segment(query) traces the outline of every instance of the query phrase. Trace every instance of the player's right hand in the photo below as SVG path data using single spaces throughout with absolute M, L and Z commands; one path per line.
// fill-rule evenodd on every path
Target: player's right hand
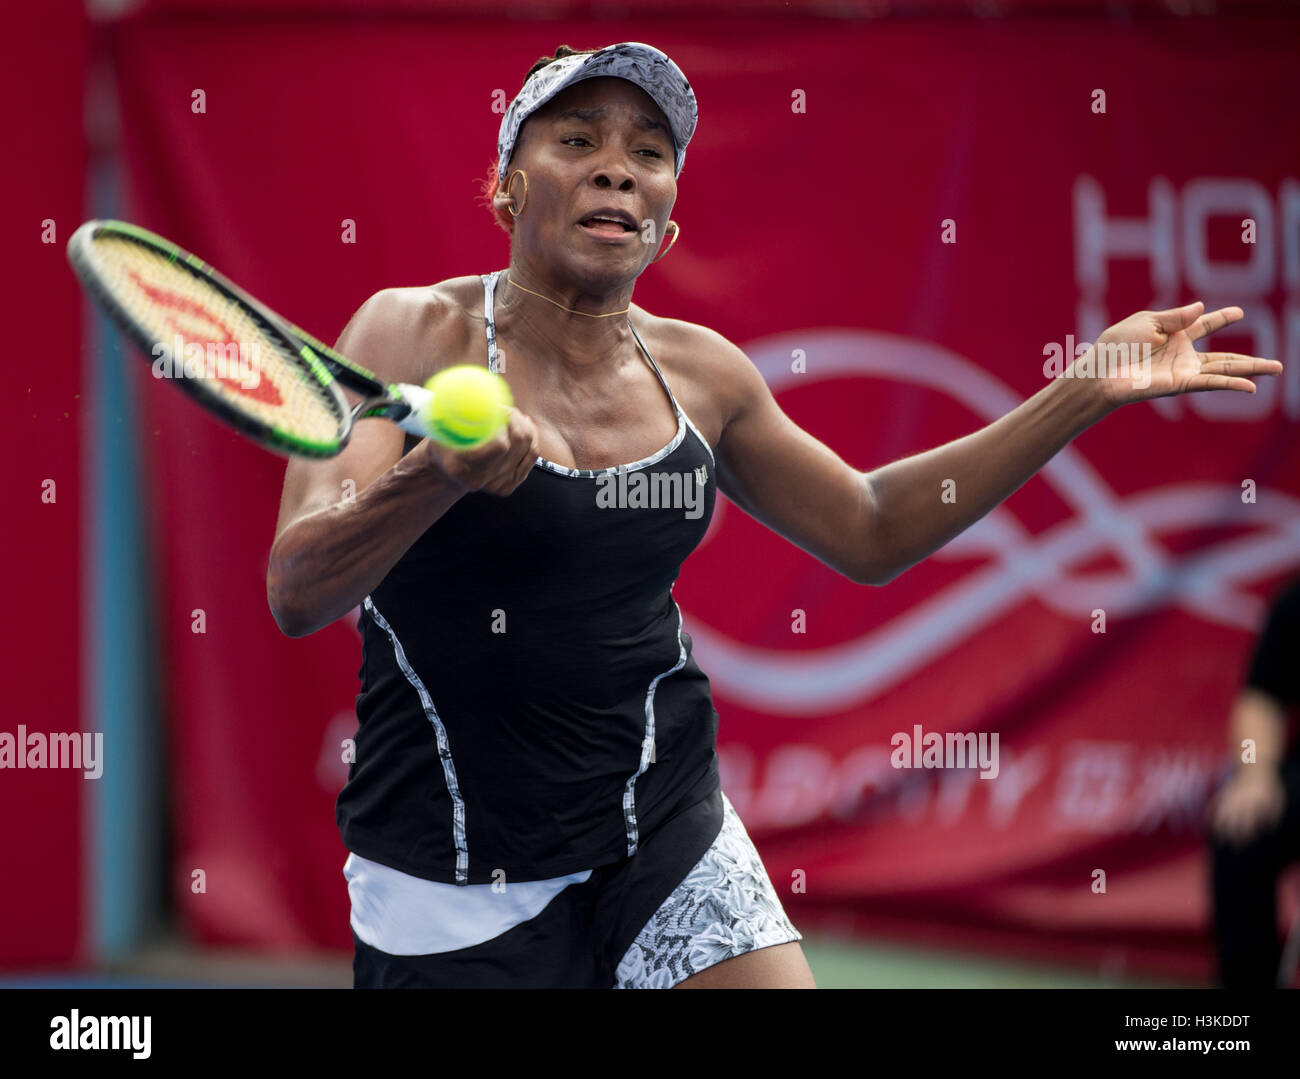
M 425 464 L 437 475 L 464 492 L 483 492 L 503 496 L 509 495 L 526 479 L 539 453 L 538 433 L 532 418 L 512 407 L 506 425 L 492 439 L 473 449 L 457 450 L 426 438 L 415 451 L 423 455 Z

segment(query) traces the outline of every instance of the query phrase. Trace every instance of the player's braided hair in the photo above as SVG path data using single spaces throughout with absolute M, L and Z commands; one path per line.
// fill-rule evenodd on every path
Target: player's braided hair
M 487 176 L 481 181 L 481 192 L 479 200 L 487 206 L 497 224 L 509 234 L 513 233 L 513 219 L 509 212 L 495 208 L 492 202 L 498 188 L 498 162 L 495 158 L 490 165 Z M 523 80 L 521 87 L 538 71 L 557 60 L 570 56 L 594 53 L 598 49 L 575 49 L 567 45 L 559 45 L 552 56 L 542 56 L 530 67 Z
M 526 83 L 528 79 L 539 70 L 559 59 L 574 55 L 590 54 L 600 50 L 592 49 L 574 49 L 566 45 L 560 45 L 556 50 L 553 56 L 542 56 L 534 63 L 525 76 L 523 82 Z

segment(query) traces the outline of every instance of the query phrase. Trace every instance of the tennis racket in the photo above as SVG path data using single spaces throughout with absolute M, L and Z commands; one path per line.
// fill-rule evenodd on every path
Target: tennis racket
M 145 229 L 120 221 L 92 220 L 79 227 L 68 242 L 68 258 L 83 287 L 124 333 L 152 359 L 155 376 L 171 378 L 200 405 L 264 447 L 289 455 L 322 458 L 335 456 L 345 448 L 357 418 L 381 417 L 420 437 L 435 437 L 424 417 L 433 394 L 421 387 L 403 383 L 388 383 L 287 321 L 191 254 Z M 340 386 L 358 393 L 364 400 L 351 408 Z

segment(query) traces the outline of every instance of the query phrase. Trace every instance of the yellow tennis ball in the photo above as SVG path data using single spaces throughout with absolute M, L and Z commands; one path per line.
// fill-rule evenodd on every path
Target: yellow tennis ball
M 491 439 L 506 425 L 513 398 L 505 379 L 483 367 L 469 364 L 450 367 L 438 372 L 425 383 L 425 388 L 433 394 L 425 417 L 436 441 L 457 449 L 473 448 Z

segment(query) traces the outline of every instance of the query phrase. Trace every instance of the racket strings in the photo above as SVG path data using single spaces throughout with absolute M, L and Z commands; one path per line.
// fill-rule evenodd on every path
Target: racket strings
M 310 442 L 331 443 L 339 438 L 341 415 L 333 397 L 279 333 L 272 333 L 253 313 L 180 262 L 124 237 L 100 236 L 94 246 L 98 270 L 129 316 L 166 349 L 162 365 L 155 363 L 156 375 L 196 380 L 227 405 L 265 425 Z

